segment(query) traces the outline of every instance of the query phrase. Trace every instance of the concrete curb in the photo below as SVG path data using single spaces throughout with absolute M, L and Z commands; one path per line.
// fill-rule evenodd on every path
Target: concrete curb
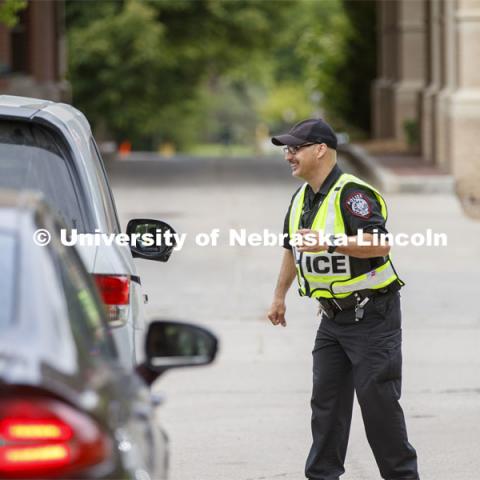
M 364 175 L 368 176 L 375 185 L 381 190 L 386 193 L 454 193 L 454 178 L 450 175 L 398 175 L 381 165 L 360 146 L 352 144 L 345 144 L 338 147 L 338 152 L 346 156 Z

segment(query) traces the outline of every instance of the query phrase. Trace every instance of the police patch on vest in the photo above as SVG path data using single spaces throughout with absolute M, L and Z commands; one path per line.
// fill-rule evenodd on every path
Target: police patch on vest
M 349 195 L 345 201 L 345 205 L 349 212 L 358 217 L 365 218 L 370 218 L 372 211 L 370 200 L 368 198 L 364 193 L 360 192 L 354 192 Z

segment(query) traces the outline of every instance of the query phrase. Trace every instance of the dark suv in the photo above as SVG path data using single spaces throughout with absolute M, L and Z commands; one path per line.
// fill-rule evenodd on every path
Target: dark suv
M 204 329 L 188 324 L 155 320 L 149 325 L 144 348 L 145 361 L 137 365 L 134 370 L 122 366 L 107 321 L 105 311 L 93 282 L 74 248 L 63 246 L 57 234 L 59 224 L 35 194 L 0 192 L 0 478 L 101 478 L 146 480 L 167 478 L 167 438 L 154 420 L 154 411 L 149 386 L 161 373 L 170 368 L 211 363 L 218 347 L 215 337 Z M 33 241 L 33 235 L 40 228 L 52 232 L 52 241 L 46 246 L 37 246 Z

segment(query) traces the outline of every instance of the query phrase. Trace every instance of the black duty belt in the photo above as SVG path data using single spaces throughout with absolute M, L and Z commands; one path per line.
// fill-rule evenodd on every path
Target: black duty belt
M 394 283 L 382 289 L 371 289 L 354 292 L 346 298 L 331 299 L 327 298 L 318 298 L 320 311 L 325 313 L 328 318 L 333 318 L 338 312 L 348 310 L 355 309 L 355 320 L 358 321 L 363 318 L 364 308 L 368 302 L 373 298 L 398 291 L 401 287 L 397 282 Z

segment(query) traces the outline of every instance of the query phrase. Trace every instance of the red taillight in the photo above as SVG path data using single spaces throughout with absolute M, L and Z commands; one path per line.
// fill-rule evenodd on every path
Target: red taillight
M 97 274 L 94 277 L 101 296 L 106 307 L 109 324 L 112 326 L 120 326 L 125 324 L 128 319 L 128 311 L 130 299 L 130 278 L 127 276 L 121 276 Z
M 68 441 L 72 436 L 72 431 L 70 426 L 58 420 L 54 419 L 43 420 L 41 419 L 27 419 L 13 417 L 0 420 L 0 437 L 7 441 L 40 440 Z
M 96 282 L 102 296 L 103 301 L 107 305 L 127 305 L 129 302 L 130 280 L 128 276 L 99 275 L 95 275 Z
M 72 407 L 57 400 L 34 396 L 0 400 L 0 478 L 36 478 L 55 477 L 76 473 L 104 461 L 109 457 L 111 449 L 110 442 L 93 419 Z

